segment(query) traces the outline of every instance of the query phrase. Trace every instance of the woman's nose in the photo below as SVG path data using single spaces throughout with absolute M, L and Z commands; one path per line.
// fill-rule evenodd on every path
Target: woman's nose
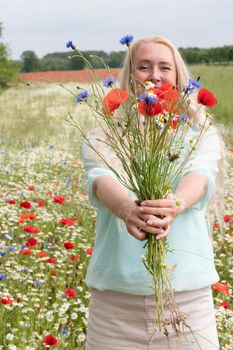
M 156 86 L 156 83 L 161 82 L 161 77 L 160 73 L 157 69 L 153 69 L 151 72 L 151 76 L 150 79 Z

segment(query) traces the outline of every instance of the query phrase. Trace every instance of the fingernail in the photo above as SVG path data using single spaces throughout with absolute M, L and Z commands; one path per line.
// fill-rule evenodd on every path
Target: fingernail
M 152 221 L 148 220 L 147 223 L 148 225 L 152 225 L 154 223 Z
M 144 206 L 147 204 L 144 202 L 143 202 L 139 205 Z

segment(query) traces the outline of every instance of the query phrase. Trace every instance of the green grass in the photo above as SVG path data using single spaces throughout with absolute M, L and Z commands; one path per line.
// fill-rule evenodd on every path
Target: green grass
M 232 138 L 233 118 L 232 100 L 233 96 L 233 66 L 214 66 L 198 65 L 190 66 L 190 69 L 194 78 L 200 77 L 200 82 L 204 84 L 204 87 L 210 90 L 214 93 L 218 100 L 218 104 L 211 110 L 215 116 L 214 120 L 216 124 L 220 124 L 225 130 L 226 135 Z

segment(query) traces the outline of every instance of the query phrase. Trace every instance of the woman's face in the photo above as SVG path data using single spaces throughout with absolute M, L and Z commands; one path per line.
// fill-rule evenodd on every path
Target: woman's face
M 137 81 L 138 85 L 142 87 L 142 83 L 146 81 L 150 81 L 156 86 L 154 87 L 159 87 L 165 83 L 170 82 L 176 86 L 177 78 L 176 67 L 172 51 L 169 47 L 163 44 L 151 42 L 147 42 L 140 45 L 134 56 L 134 64 L 135 70 L 134 77 Z

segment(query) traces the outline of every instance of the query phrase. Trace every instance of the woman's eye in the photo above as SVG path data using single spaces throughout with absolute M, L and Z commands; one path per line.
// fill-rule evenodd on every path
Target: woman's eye
M 144 65 L 143 65 L 139 67 L 139 70 L 143 70 L 143 71 L 151 69 L 149 68 L 151 67 Z
M 163 69 L 161 70 L 168 71 L 166 70 L 171 70 L 170 67 L 165 66 L 161 68 Z

